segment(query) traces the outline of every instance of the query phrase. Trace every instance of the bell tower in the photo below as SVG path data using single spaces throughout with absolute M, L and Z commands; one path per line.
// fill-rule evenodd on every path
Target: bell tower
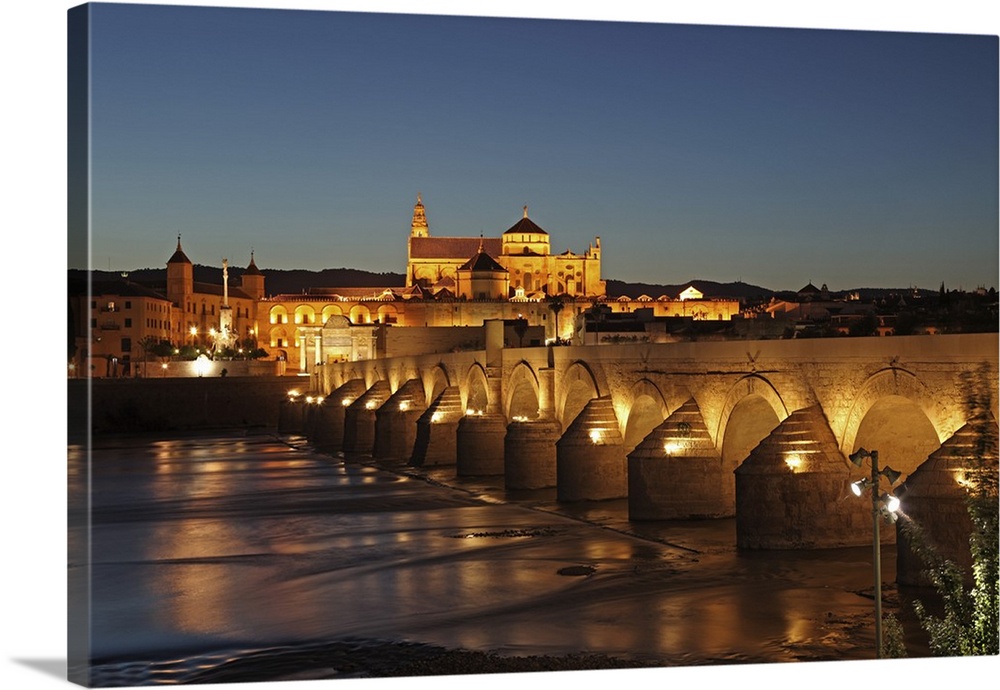
M 414 207 L 411 225 L 411 237 L 429 237 L 429 228 L 426 218 L 425 209 L 422 203 L 421 195 L 418 192 L 417 201 Z

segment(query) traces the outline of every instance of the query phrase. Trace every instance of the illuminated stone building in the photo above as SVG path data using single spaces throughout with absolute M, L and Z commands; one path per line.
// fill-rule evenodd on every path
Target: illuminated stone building
M 529 218 L 527 206 L 523 207 L 523 217 L 499 237 L 436 237 L 431 235 L 424 206 L 419 195 L 414 208 L 408 245 L 407 286 L 418 285 L 434 292 L 451 286 L 451 281 L 457 281 L 459 273 L 471 259 L 483 253 L 508 272 L 510 297 L 522 293 L 526 298 L 563 295 L 575 298 L 597 298 L 605 295 L 605 283 L 601 278 L 601 248 L 599 236 L 582 255 L 569 251 L 556 255 L 551 254 L 550 235 Z M 459 290 L 456 294 L 472 300 L 479 297 Z
M 555 341 L 570 342 L 580 317 L 599 303 L 611 313 L 629 315 L 636 312 L 644 319 L 677 315 L 706 320 L 728 320 L 740 310 L 736 300 L 707 300 L 691 287 L 678 297 L 607 298 L 602 278 L 600 237 L 583 253 L 552 254 L 550 235 L 529 218 L 526 206 L 520 220 L 498 237 L 432 237 L 422 201 L 418 195 L 411 222 L 405 285 L 380 287 L 314 287 L 300 294 L 266 294 L 265 279 L 252 256 L 237 285 L 230 288 L 224 259 L 222 284 L 195 282 L 192 263 L 181 248 L 180 237 L 166 267 L 166 281 L 139 301 L 159 316 L 116 322 L 123 296 L 134 294 L 121 286 L 111 286 L 87 309 L 82 303 L 77 312 L 78 350 L 101 358 L 137 359 L 130 348 L 147 338 L 203 348 L 211 347 L 220 328 L 230 328 L 237 344 L 255 343 L 274 359 L 285 361 L 289 372 L 309 373 L 322 364 L 423 352 L 444 352 L 482 348 L 482 327 L 489 321 L 503 321 L 508 346 L 536 346 Z M 87 313 L 96 341 L 87 344 Z M 525 326 L 517 336 L 516 323 Z
M 264 277 L 255 264 L 253 254 L 238 286 L 230 287 L 225 277 L 220 284 L 195 281 L 192 264 L 184 252 L 178 235 L 176 250 L 166 263 L 166 285 L 148 286 L 133 282 L 126 273 L 118 280 L 104 280 L 70 286 L 70 313 L 74 338 L 71 365 L 73 375 L 92 375 L 98 377 L 143 376 L 143 364 L 150 358 L 149 345 L 166 341 L 179 348 L 187 344 L 206 351 L 218 345 L 217 337 L 223 327 L 231 330 L 233 347 L 257 342 L 259 333 L 258 310 L 264 295 Z

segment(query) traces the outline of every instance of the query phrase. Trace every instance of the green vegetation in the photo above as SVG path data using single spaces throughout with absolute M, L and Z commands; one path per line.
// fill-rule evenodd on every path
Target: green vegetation
M 967 414 L 976 431 L 975 463 L 967 476 L 968 488 L 967 506 L 972 522 L 972 531 L 969 542 L 972 559 L 971 577 L 953 562 L 942 557 L 922 535 L 920 527 L 909 521 L 905 523 L 904 532 L 914 550 L 927 564 L 927 574 L 939 597 L 943 614 L 932 615 L 922 601 L 914 601 L 914 608 L 924 630 L 928 633 L 931 652 L 937 656 L 997 655 L 1000 644 L 998 626 L 1000 591 L 1000 572 L 998 568 L 998 478 L 996 461 L 998 449 L 992 427 L 995 423 L 990 412 L 996 376 L 985 366 L 963 377 L 969 396 L 967 400 Z M 971 589 L 966 585 L 971 580 Z

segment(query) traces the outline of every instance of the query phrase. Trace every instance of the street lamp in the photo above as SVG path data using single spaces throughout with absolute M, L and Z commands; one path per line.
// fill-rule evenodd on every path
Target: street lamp
M 872 504 L 874 588 L 876 639 L 876 658 L 882 658 L 882 620 L 880 532 L 880 520 L 885 519 L 889 522 L 895 522 L 897 517 L 896 512 L 899 508 L 899 499 L 892 495 L 880 492 L 880 481 L 883 476 L 889 480 L 890 486 L 898 480 L 901 474 L 887 466 L 881 471 L 878 466 L 878 451 L 869 451 L 862 447 L 848 457 L 855 466 L 861 467 L 864 459 L 870 459 L 871 475 L 851 484 L 851 490 L 859 498 L 866 490 L 870 492 Z

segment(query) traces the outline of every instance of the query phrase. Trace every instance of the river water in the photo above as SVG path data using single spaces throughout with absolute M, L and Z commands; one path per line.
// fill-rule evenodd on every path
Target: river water
M 342 641 L 388 640 L 494 652 L 502 656 L 603 654 L 643 664 L 670 665 L 872 658 L 874 645 L 871 554 L 868 548 L 799 552 L 737 552 L 734 520 L 629 524 L 622 500 L 561 506 L 550 491 L 507 496 L 500 478 L 458 480 L 451 469 L 393 472 L 313 451 L 301 437 L 236 432 L 171 437 L 106 437 L 95 439 L 90 473 L 81 447 L 70 447 L 70 502 L 90 485 L 93 684 L 106 686 L 190 682 L 203 670 L 236 659 Z M 85 521 L 69 530 L 71 569 L 82 567 Z M 892 611 L 895 551 L 889 546 L 882 559 L 888 612 Z M 316 677 L 336 676 L 339 670 L 324 667 Z

